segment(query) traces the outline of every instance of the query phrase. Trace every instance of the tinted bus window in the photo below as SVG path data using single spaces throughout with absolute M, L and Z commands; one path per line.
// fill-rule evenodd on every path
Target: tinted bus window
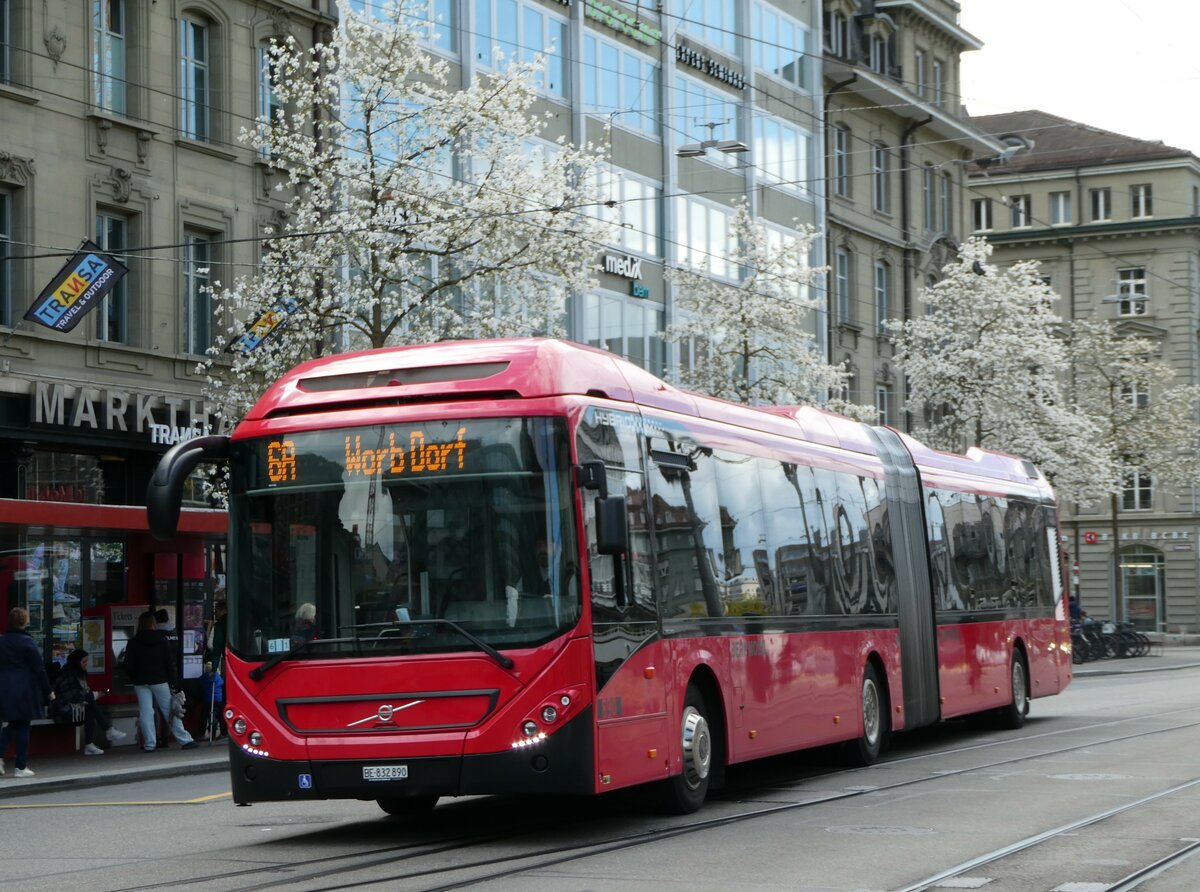
M 764 522 L 768 555 L 773 572 L 776 603 L 772 611 L 784 615 L 803 615 L 809 613 L 811 578 L 811 553 L 800 490 L 800 470 L 808 477 L 808 469 L 763 459 L 759 460 L 760 482 L 764 507 Z
M 726 615 L 763 615 L 773 612 L 773 586 L 766 548 L 763 512 L 758 475 L 758 461 L 753 457 L 716 450 L 712 458 L 717 480 L 724 569 L 722 593 Z

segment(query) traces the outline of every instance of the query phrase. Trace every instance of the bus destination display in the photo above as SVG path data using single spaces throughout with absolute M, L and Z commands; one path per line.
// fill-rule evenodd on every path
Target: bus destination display
M 364 447 L 363 434 L 343 434 L 344 460 L 340 468 L 347 477 L 406 476 L 466 469 L 467 426 L 459 426 L 451 442 L 438 442 L 421 429 L 398 433 L 393 431 L 383 432 L 377 437 L 367 434 L 367 441 L 375 440 L 376 448 Z M 316 482 L 300 479 L 300 464 L 297 459 L 306 444 L 301 440 L 299 453 L 296 438 L 283 438 L 266 443 L 266 463 L 267 477 L 272 484 Z M 328 440 L 322 436 L 316 445 L 327 446 Z

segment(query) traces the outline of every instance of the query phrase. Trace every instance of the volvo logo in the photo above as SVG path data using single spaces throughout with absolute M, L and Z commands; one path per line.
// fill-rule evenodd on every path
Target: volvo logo
M 379 706 L 375 712 L 359 720 L 348 723 L 346 727 L 351 728 L 373 722 L 380 724 L 392 724 L 395 714 L 424 702 L 423 700 L 413 700 L 401 706 L 386 703 Z

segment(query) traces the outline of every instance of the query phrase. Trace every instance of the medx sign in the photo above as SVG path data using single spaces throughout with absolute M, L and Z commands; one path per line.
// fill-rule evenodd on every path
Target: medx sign
M 621 256 L 604 254 L 604 268 L 605 272 L 632 279 L 641 279 L 641 259 L 630 256 Z

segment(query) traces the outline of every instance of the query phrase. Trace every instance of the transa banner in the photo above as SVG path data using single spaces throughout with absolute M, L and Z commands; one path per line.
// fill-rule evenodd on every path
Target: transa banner
M 247 354 L 256 348 L 276 330 L 286 326 L 290 316 L 298 311 L 299 305 L 295 298 L 285 297 L 280 300 L 253 322 L 248 324 L 243 334 L 233 339 L 227 348 L 227 352 Z
M 103 253 L 101 247 L 86 239 L 80 249 L 43 290 L 31 308 L 25 313 L 24 318 L 61 332 L 70 332 L 88 311 L 94 307 L 119 281 L 128 272 L 128 268 L 111 256 Z

